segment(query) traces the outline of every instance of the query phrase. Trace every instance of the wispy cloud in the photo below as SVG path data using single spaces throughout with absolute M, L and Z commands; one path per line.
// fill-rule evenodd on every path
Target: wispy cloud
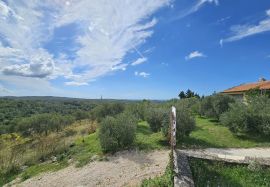
M 128 67 L 123 61 L 124 57 L 130 52 L 134 51 L 139 53 L 137 48 L 147 40 L 153 34 L 153 30 L 151 30 L 158 20 L 151 17 L 156 11 L 165 6 L 169 5 L 170 0 L 129 0 L 125 1 L 119 0 L 101 0 L 97 1 L 93 0 L 73 0 L 65 1 L 61 0 L 43 1 L 28 0 L 16 1 L 8 0 L 4 2 L 0 1 L 0 42 L 0 60 L 1 66 L 0 70 L 4 75 L 42 78 L 47 80 L 56 78 L 60 76 L 66 79 L 66 85 L 85 85 L 98 78 L 109 74 L 117 70 L 124 70 Z M 78 33 L 74 33 L 75 53 L 74 58 L 70 58 L 69 54 L 62 53 L 66 55 L 65 59 L 56 57 L 57 55 L 51 53 L 45 48 L 45 44 L 49 41 L 57 39 L 54 35 L 54 31 L 72 24 L 77 27 Z M 78 72 L 74 70 L 82 68 L 83 66 L 84 71 Z
M 209 4 L 215 4 L 216 6 L 219 5 L 219 0 L 197 0 L 195 4 L 194 4 L 189 8 L 183 11 L 172 19 L 172 21 L 174 21 L 180 19 L 189 15 L 196 12 L 204 6 L 204 5 Z
M 135 66 L 146 62 L 147 60 L 147 58 L 143 57 L 144 58 L 139 58 L 135 61 L 132 63 L 130 64 L 133 66 Z
M 72 86 L 85 86 L 89 84 L 86 82 L 79 82 L 71 81 L 69 82 L 65 82 L 65 85 Z
M 244 24 L 246 25 L 235 25 L 231 27 L 231 36 L 225 39 L 221 39 L 220 42 L 220 43 L 222 46 L 224 42 L 231 42 L 235 41 L 240 40 L 247 37 L 265 32 L 270 31 L 270 9 L 266 11 L 266 18 L 262 20 L 256 25 Z
M 6 88 L 2 85 L 0 83 L 0 96 L 2 96 L 9 95 L 13 93 L 14 92 Z
M 162 62 L 161 65 L 164 66 L 169 66 L 169 64 L 164 62 Z
M 145 72 L 137 72 L 137 71 L 133 74 L 136 76 L 140 76 L 146 78 L 150 76 L 150 74 Z
M 195 58 L 206 57 L 206 55 L 201 52 L 197 51 L 195 51 L 191 52 L 188 56 L 185 57 L 186 60 L 190 60 Z

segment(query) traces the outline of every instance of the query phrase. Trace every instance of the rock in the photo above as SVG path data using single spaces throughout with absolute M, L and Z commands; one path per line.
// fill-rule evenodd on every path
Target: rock
M 68 165 L 69 164 L 73 162 L 73 159 L 69 159 L 68 161 Z
M 57 157 L 53 156 L 51 158 L 52 162 L 57 162 Z
M 23 171 L 29 167 L 26 165 L 24 165 L 19 168 Z
M 94 155 L 91 157 L 91 161 L 95 161 L 98 160 L 99 156 L 98 155 Z

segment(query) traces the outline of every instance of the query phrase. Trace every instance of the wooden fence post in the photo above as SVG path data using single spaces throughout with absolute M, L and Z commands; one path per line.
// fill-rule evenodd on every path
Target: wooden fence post
M 176 109 L 173 105 L 172 107 L 171 116 L 171 129 L 170 127 L 171 131 L 171 141 L 170 139 L 171 145 L 171 149 L 174 150 L 175 150 L 176 144 Z

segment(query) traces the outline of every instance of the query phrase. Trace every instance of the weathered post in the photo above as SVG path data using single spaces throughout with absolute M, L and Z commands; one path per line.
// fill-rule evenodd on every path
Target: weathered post
M 170 139 L 171 143 L 171 147 L 172 151 L 175 150 L 176 144 L 176 109 L 173 105 L 172 107 L 171 116 L 171 141 Z
M 194 187 L 194 183 L 192 177 L 192 176 L 188 162 L 188 159 L 186 155 L 182 154 L 177 155 L 176 148 L 176 123 L 176 109 L 173 105 L 172 107 L 171 112 L 171 116 L 170 135 L 170 139 L 173 164 L 174 172 L 175 172 L 174 181 L 174 186 L 177 187 Z

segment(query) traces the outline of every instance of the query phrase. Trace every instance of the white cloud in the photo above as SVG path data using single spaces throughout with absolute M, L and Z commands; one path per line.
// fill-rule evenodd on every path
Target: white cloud
M 164 62 L 162 62 L 161 65 L 164 66 L 169 66 L 169 64 Z
M 266 11 L 266 13 L 269 17 L 270 16 L 270 9 Z
M 267 17 L 259 22 L 257 25 L 248 25 L 250 24 L 242 25 L 236 25 L 231 27 L 232 36 L 229 37 L 225 39 L 223 39 L 223 42 L 230 42 L 240 40 L 247 37 L 261 33 L 265 32 L 270 31 L 270 9 L 266 11 L 266 13 Z
M 138 53 L 137 47 L 143 44 L 153 33 L 151 29 L 157 23 L 157 19 L 151 17 L 157 10 L 169 4 L 170 0 L 128 0 L 124 1 L 120 0 L 113 0 L 109 1 L 105 0 L 72 0 L 68 1 L 58 0 L 46 1 L 26 0 L 18 1 L 8 0 L 5 2 L 0 1 L 0 35 L 4 37 L 0 41 L 0 55 L 1 71 L 6 75 L 15 75 L 19 76 L 43 78 L 47 80 L 56 78 L 61 76 L 67 79 L 66 85 L 84 85 L 110 73 L 117 70 L 124 70 L 128 67 L 123 62 L 124 57 L 130 52 L 135 51 Z M 44 44 L 54 39 L 54 30 L 61 28 L 69 24 L 73 24 L 77 26 L 78 34 L 74 37 L 77 44 L 76 48 L 74 58 L 70 59 L 68 56 L 64 58 L 57 58 L 44 48 Z M 77 69 L 83 69 L 83 71 L 74 71 Z
M 203 52 L 196 51 L 191 52 L 188 56 L 185 57 L 186 60 L 194 59 L 193 58 L 205 57 L 207 56 L 202 53 Z
M 143 57 L 144 58 L 139 58 L 135 61 L 132 63 L 130 64 L 133 66 L 135 66 L 143 63 L 147 61 L 147 58 Z
M 125 71 L 127 66 L 129 65 L 125 63 L 122 64 L 120 64 L 112 67 L 112 70 L 115 71 L 120 70 Z
M 16 64 L 7 66 L 3 68 L 2 67 L 2 72 L 6 75 L 13 75 L 29 77 L 35 77 L 44 78 L 49 76 L 53 74 L 54 70 L 54 61 L 52 60 L 52 56 L 46 52 L 42 51 L 35 51 L 38 52 L 32 55 L 27 58 L 30 62 L 25 64 Z
M 65 82 L 65 85 L 72 86 L 84 86 L 89 84 L 86 82 L 78 82 L 72 81 L 70 82 Z
M 140 76 L 146 78 L 150 76 L 150 74 L 145 72 L 136 72 L 138 71 L 134 72 L 135 77 L 136 76 Z
M 216 6 L 219 5 L 219 0 L 197 0 L 195 4 L 190 8 L 185 10 L 178 15 L 172 19 L 172 21 L 180 19 L 189 15 L 196 12 L 204 6 L 204 5 L 209 4 L 215 4 Z

